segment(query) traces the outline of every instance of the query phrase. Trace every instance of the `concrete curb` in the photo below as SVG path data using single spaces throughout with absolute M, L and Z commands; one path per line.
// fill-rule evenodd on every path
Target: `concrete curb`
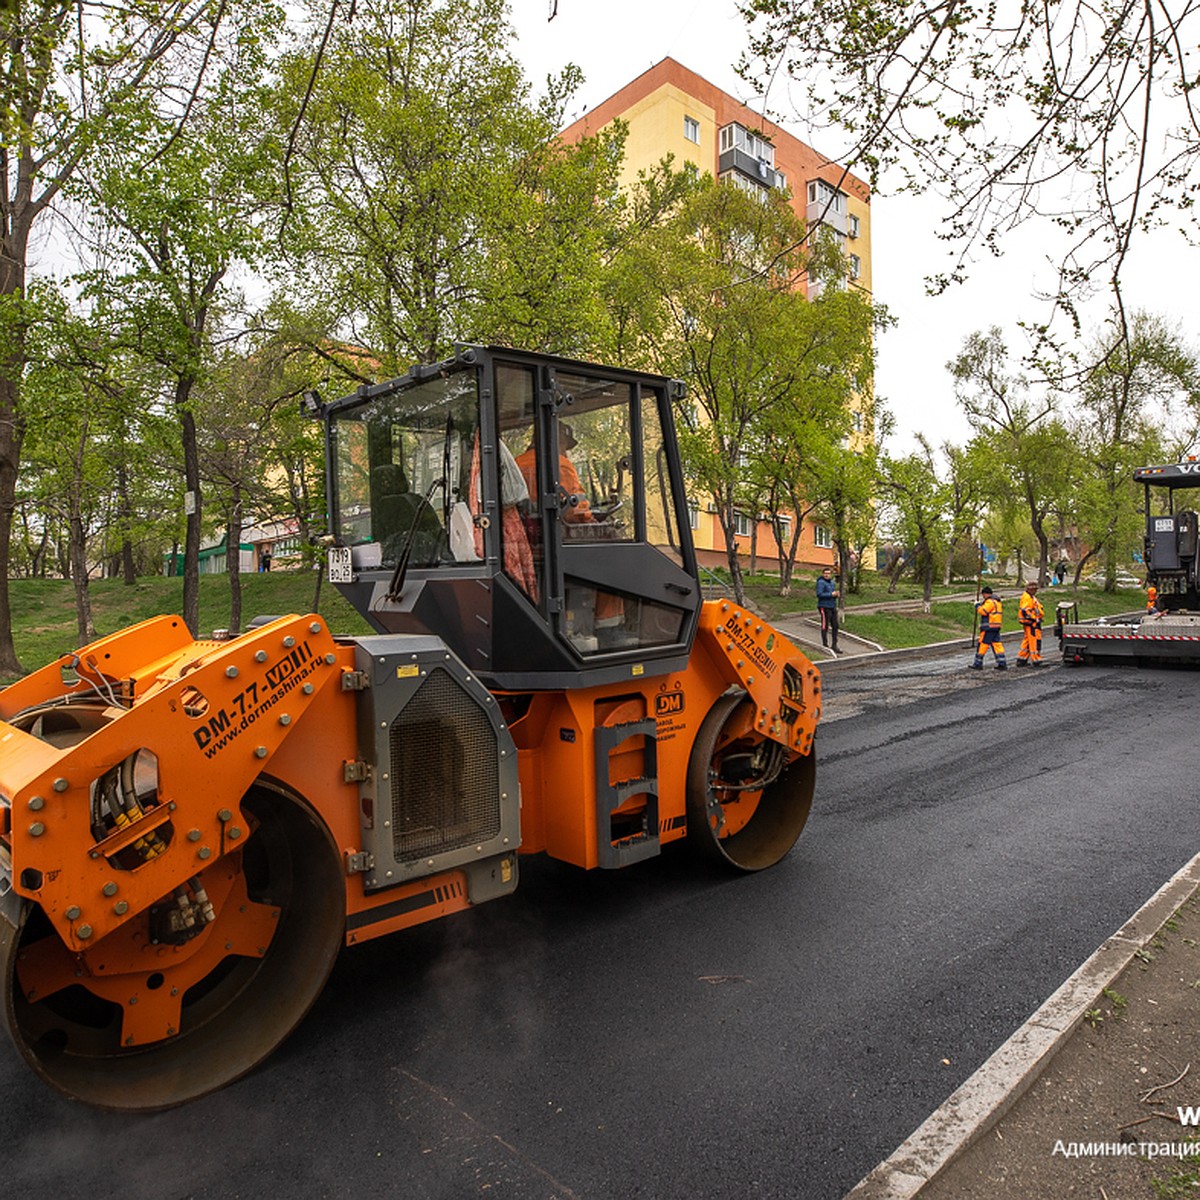
M 1183 867 L 1113 935 L 961 1086 L 895 1152 L 876 1167 L 847 1194 L 846 1200 L 910 1200 L 998 1121 L 1038 1077 L 1102 993 L 1200 885 L 1200 853 Z

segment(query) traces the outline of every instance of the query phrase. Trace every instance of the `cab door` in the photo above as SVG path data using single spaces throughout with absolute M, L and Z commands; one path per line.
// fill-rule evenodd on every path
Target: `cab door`
M 686 504 L 670 409 L 669 380 L 543 366 L 542 367 L 539 406 L 542 452 L 537 475 L 546 544 L 545 579 L 548 615 L 559 639 L 585 662 L 611 655 L 666 656 L 690 645 L 701 601 L 685 508 Z

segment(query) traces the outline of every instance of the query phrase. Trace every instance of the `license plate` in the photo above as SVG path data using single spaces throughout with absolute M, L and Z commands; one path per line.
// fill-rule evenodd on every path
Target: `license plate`
M 331 547 L 328 551 L 327 565 L 328 571 L 328 578 L 331 583 L 336 583 L 348 584 L 353 582 L 353 568 L 351 551 L 350 547 Z

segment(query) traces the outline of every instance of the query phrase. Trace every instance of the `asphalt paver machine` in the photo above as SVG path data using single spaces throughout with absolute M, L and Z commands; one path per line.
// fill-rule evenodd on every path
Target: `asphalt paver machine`
M 0 944 L 6 1025 L 24 1059 L 48 1084 L 90 1105 L 132 1111 L 169 1108 L 231 1082 L 268 1056 L 310 1009 L 341 949 L 512 893 L 522 854 L 543 853 L 585 869 L 627 867 L 684 838 L 704 857 L 741 872 L 767 868 L 785 856 L 806 822 L 813 794 L 821 677 L 806 657 L 768 624 L 732 602 L 702 600 L 671 413 L 681 385 L 657 376 L 484 347 L 462 347 L 452 359 L 309 409 L 326 424 L 331 578 L 377 632 L 369 637 L 335 637 L 316 614 L 269 618 L 237 637 L 194 640 L 178 616 L 158 617 L 69 653 L 0 693 Z
M 1117 662 L 1200 663 L 1200 513 L 1181 504 L 1189 498 L 1180 491 L 1200 488 L 1200 461 L 1138 468 L 1133 478 L 1144 485 L 1146 524 L 1143 553 L 1147 584 L 1158 590 L 1155 608 L 1135 617 L 1082 625 L 1072 620 L 1070 612 L 1060 612 L 1058 631 L 1064 663 L 1074 664 L 1100 661 Z M 1160 503 L 1154 507 L 1155 492 L 1161 493 Z

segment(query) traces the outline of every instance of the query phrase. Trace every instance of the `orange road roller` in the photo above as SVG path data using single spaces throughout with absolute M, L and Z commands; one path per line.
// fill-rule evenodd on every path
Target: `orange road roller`
M 326 426 L 329 576 L 377 632 L 367 637 L 336 637 L 315 614 L 262 619 L 240 636 L 195 640 L 178 616 L 157 617 L 67 654 L 0 693 L 0 945 L 8 1032 L 39 1077 L 68 1096 L 105 1109 L 153 1112 L 225 1086 L 257 1065 L 297 1026 L 321 990 L 341 949 L 503 896 L 517 888 L 520 854 L 543 853 L 585 869 L 625 867 L 685 838 L 702 857 L 747 873 L 779 862 L 805 826 L 813 796 L 821 675 L 796 646 L 742 606 L 702 598 L 672 417 L 682 386 L 662 377 L 496 348 L 461 346 L 453 358 L 327 404 L 311 393 L 305 405 Z

